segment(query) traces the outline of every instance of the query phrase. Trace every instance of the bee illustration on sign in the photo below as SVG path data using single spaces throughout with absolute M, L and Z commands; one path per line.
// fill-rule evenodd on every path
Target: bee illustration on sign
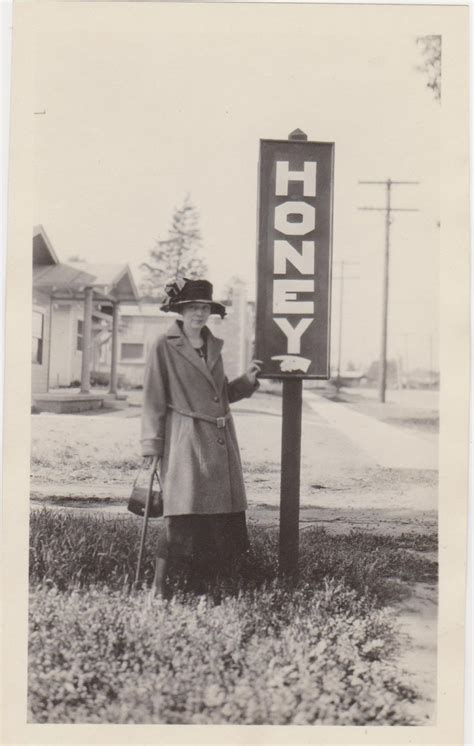
M 280 361 L 280 369 L 284 372 L 301 371 L 306 374 L 311 363 L 311 360 L 301 357 L 289 355 L 281 355 L 279 356 L 274 356 L 270 359 L 277 361 Z

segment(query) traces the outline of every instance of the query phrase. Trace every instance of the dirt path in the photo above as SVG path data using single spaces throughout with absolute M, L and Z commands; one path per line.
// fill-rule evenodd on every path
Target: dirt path
M 425 725 L 433 725 L 436 717 L 437 661 L 437 611 L 438 599 L 437 588 L 426 584 L 419 583 L 412 587 L 410 597 L 392 608 L 394 613 L 401 637 L 401 647 L 397 658 L 399 668 L 409 674 L 413 688 L 422 694 L 421 698 L 411 705 L 413 717 Z
M 376 464 L 382 467 L 389 468 L 436 470 L 438 466 L 438 439 L 437 434 L 433 433 L 411 431 L 393 424 L 389 424 L 367 414 L 357 411 L 341 402 L 334 402 L 310 392 L 305 392 L 305 396 L 312 410 L 349 439 L 354 442 L 373 459 Z
M 379 467 L 370 456 L 344 434 L 313 412 L 307 407 L 303 417 L 300 516 L 301 528 L 316 523 L 336 532 L 347 532 L 354 528 L 397 535 L 405 532 L 435 532 L 437 528 L 437 474 L 433 470 Z M 109 512 L 124 512 L 139 455 L 138 450 L 139 420 L 113 418 L 113 429 L 109 417 L 76 417 L 69 415 L 41 415 L 33 418 L 33 455 L 31 493 L 34 504 L 77 505 L 105 509 Z M 247 400 L 235 407 L 234 418 L 241 448 L 249 506 L 249 519 L 270 526 L 278 526 L 280 493 L 280 436 L 281 431 L 280 402 L 276 396 L 266 396 L 251 405 Z
M 390 510 L 384 509 L 353 509 L 316 507 L 303 505 L 300 509 L 300 530 L 313 526 L 321 526 L 334 533 L 349 533 L 352 529 L 395 536 L 406 533 L 432 534 L 437 532 L 437 517 L 435 512 Z M 102 488 L 103 496 L 100 496 L 100 487 L 95 488 L 95 496 L 90 495 L 90 485 L 81 496 L 66 493 L 62 485 L 48 485 L 42 489 L 37 487 L 32 491 L 31 508 L 35 510 L 45 507 L 58 509 L 65 508 L 76 511 L 89 510 L 112 516 L 128 516 L 126 505 L 129 490 L 128 486 L 119 488 L 121 495 L 109 496 L 110 490 Z M 279 506 L 257 501 L 249 500 L 249 508 L 247 512 L 248 521 L 264 527 L 279 528 Z

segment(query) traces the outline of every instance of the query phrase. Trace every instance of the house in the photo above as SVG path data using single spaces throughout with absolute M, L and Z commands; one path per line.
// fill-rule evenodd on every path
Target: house
M 33 296 L 32 319 L 32 389 L 34 393 L 48 391 L 49 383 L 50 355 L 51 320 L 51 297 L 46 288 L 36 287 L 35 280 L 40 274 L 58 265 L 59 261 L 53 248 L 44 230 L 39 226 L 34 229 L 33 238 Z
M 91 391 L 91 381 L 107 383 L 111 394 L 117 396 L 119 375 L 127 386 L 141 386 L 148 352 L 157 336 L 167 330 L 176 314 L 160 312 L 160 302 L 140 304 L 134 281 L 128 265 L 100 264 L 78 262 L 61 263 L 43 227 L 39 225 L 33 230 L 33 310 L 32 333 L 32 393 L 35 404 L 56 411 L 70 411 L 85 407 L 87 403 L 102 406 L 104 395 Z M 208 324 L 214 334 L 224 340 L 223 356 L 227 377 L 234 378 L 241 374 L 252 357 L 254 334 L 254 307 L 247 301 L 245 283 L 237 282 L 233 288 L 233 299 L 227 305 L 227 314 L 224 320 L 219 317 L 210 317 Z M 80 387 L 80 394 L 70 392 L 71 387 Z
M 136 387 L 142 386 L 145 364 L 150 348 L 157 337 L 167 331 L 174 318 L 180 318 L 175 314 L 160 311 L 160 301 L 155 303 L 145 303 L 138 305 L 128 305 L 122 308 L 120 313 L 118 337 L 118 372 L 125 385 Z M 208 326 L 215 335 L 224 340 L 223 357 L 226 374 L 230 379 L 243 373 L 252 356 L 254 331 L 254 319 L 253 304 L 247 302 L 245 284 L 240 282 L 234 285 L 232 302 L 227 305 L 227 313 L 225 318 L 210 316 Z M 98 372 L 107 371 L 110 364 L 109 351 L 105 350 L 95 368 Z
M 41 394 L 47 394 L 52 388 L 67 387 L 74 383 L 80 384 L 81 394 L 85 396 L 90 394 L 91 373 L 101 358 L 109 358 L 110 393 L 117 394 L 118 330 L 119 308 L 122 303 L 138 303 L 138 294 L 128 265 L 75 263 L 67 264 L 60 262 L 43 227 L 39 225 L 33 230 L 33 308 L 32 331 L 32 393 L 34 398 Z

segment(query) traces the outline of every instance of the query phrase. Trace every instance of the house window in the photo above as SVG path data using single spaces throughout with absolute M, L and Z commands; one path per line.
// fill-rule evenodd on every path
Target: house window
M 42 364 L 43 360 L 43 342 L 44 320 L 44 313 L 36 311 L 33 311 L 32 328 L 32 363 Z
M 82 351 L 83 349 L 83 321 L 78 319 L 77 324 L 77 333 L 76 350 L 78 351 Z
M 144 345 L 141 343 L 121 343 L 121 360 L 142 360 L 144 356 Z

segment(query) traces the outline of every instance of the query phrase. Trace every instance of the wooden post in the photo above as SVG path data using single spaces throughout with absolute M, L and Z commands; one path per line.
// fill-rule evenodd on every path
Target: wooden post
M 386 214 L 385 237 L 384 265 L 383 280 L 383 303 L 382 324 L 379 379 L 379 401 L 385 404 L 386 396 L 387 358 L 387 342 L 388 308 L 389 278 L 390 244 L 391 206 L 391 180 L 388 178 L 386 193 Z
M 420 182 L 408 181 L 394 181 L 389 178 L 385 181 L 359 181 L 359 184 L 372 185 L 384 185 L 386 189 L 386 207 L 382 208 L 369 206 L 360 207 L 359 210 L 369 210 L 385 212 L 385 242 L 384 259 L 383 282 L 383 296 L 382 319 L 381 341 L 379 371 L 379 401 L 385 404 L 386 396 L 387 362 L 387 337 L 388 315 L 389 283 L 390 241 L 391 212 L 410 212 L 417 211 L 417 208 L 392 208 L 391 203 L 391 192 L 393 185 L 415 185 Z
M 119 315 L 119 303 L 115 302 L 113 305 L 112 320 L 112 330 L 111 359 L 110 382 L 109 393 L 116 395 L 118 390 L 117 382 L 118 378 L 117 363 L 118 365 L 118 337 Z
M 340 292 L 339 305 L 339 323 L 338 346 L 338 356 L 337 375 L 339 384 L 340 384 L 341 370 L 341 363 L 342 341 L 342 322 L 343 306 L 344 284 L 344 266 L 345 264 L 343 260 L 341 263 Z
M 283 379 L 282 404 L 282 432 L 281 465 L 280 518 L 279 551 L 279 569 L 281 573 L 296 578 L 298 573 L 299 543 L 300 468 L 301 452 L 302 385 L 302 380 L 296 377 Z M 300 130 L 296 130 L 289 135 L 288 140 L 307 140 L 305 133 Z
M 91 360 L 92 338 L 92 309 L 93 289 L 89 287 L 85 289 L 84 302 L 83 336 L 82 343 L 82 356 L 81 379 L 81 386 L 80 393 L 86 394 L 90 393 L 90 368 Z
M 280 572 L 296 577 L 298 572 L 299 540 L 300 471 L 301 447 L 302 391 L 302 379 L 288 378 L 283 380 L 282 425 L 281 472 L 280 518 L 279 556 Z

